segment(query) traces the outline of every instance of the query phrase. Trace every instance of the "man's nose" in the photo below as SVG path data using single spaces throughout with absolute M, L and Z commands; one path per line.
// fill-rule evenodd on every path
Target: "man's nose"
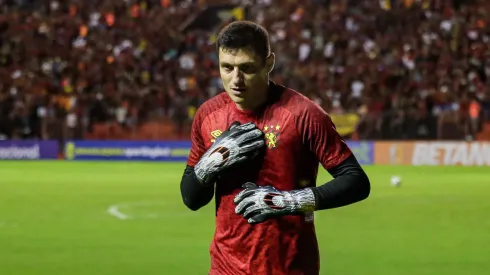
M 233 72 L 232 78 L 232 82 L 235 83 L 242 83 L 243 81 L 243 74 L 239 68 L 235 68 Z

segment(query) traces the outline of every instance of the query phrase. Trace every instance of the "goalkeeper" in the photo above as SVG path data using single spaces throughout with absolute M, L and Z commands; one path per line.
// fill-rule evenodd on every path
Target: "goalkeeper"
M 271 52 L 267 32 L 254 22 L 236 21 L 225 27 L 220 33 L 217 40 L 220 73 L 226 93 L 222 93 L 204 103 L 197 111 L 191 130 L 192 147 L 181 183 L 181 193 L 185 205 L 193 210 L 197 210 L 210 202 L 216 194 L 216 229 L 210 250 L 211 258 L 210 275 L 319 275 L 319 252 L 314 225 L 314 211 L 344 206 L 366 199 L 371 191 L 369 179 L 344 141 L 337 132 L 328 114 L 319 106 L 299 93 L 269 80 L 269 74 L 274 67 L 275 55 Z M 335 178 L 328 183 L 315 186 L 319 163 Z

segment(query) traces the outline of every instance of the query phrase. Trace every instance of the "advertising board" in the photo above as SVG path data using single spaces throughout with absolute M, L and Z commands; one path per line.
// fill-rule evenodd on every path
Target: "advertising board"
M 25 140 L 0 140 L 0 160 L 29 160 L 52 159 L 57 159 L 59 149 L 57 141 L 47 141 Z
M 421 165 L 444 166 L 490 166 L 490 142 L 403 142 L 376 142 L 374 145 L 374 163 L 382 165 L 411 165 L 416 166 Z
M 191 143 L 186 141 L 72 141 L 65 144 L 65 159 L 70 160 L 127 160 L 150 161 L 186 161 L 190 150 Z

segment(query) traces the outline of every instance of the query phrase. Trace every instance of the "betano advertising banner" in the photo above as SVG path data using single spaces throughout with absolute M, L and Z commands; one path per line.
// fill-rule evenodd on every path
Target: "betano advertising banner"
M 374 164 L 385 165 L 410 165 L 417 166 L 421 165 L 444 166 L 490 166 L 490 142 L 406 142 L 376 142 L 374 145 Z
M 65 143 L 65 160 L 125 160 L 148 161 L 186 161 L 190 150 L 191 143 L 186 141 L 101 141 L 73 141 Z
M 59 150 L 58 143 L 55 141 L 14 140 L 13 140 L 0 140 L 0 160 L 29 160 L 52 159 L 57 159 L 58 154 Z

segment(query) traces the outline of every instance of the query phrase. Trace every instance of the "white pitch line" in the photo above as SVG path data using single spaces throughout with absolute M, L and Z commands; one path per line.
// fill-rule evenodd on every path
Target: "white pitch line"
M 129 216 L 123 213 L 119 210 L 119 205 L 113 205 L 109 207 L 107 211 L 109 214 L 114 216 L 119 219 L 124 220 L 129 219 Z
M 138 207 L 144 207 L 153 206 L 160 205 L 158 206 L 166 205 L 166 201 L 156 200 L 154 201 L 143 201 L 125 202 L 121 202 L 116 204 L 110 205 L 107 209 L 108 214 L 115 217 L 120 220 L 146 219 L 164 219 L 168 217 L 177 217 L 181 218 L 190 215 L 196 215 L 196 212 L 187 211 L 183 213 L 177 213 L 179 214 L 165 212 L 163 209 L 158 209 L 156 213 L 154 208 L 152 212 L 136 215 L 130 215 L 123 213 L 122 209 L 126 211 L 133 208 Z
M 3 228 L 16 228 L 19 226 L 15 223 L 1 222 L 0 223 L 0 229 Z

